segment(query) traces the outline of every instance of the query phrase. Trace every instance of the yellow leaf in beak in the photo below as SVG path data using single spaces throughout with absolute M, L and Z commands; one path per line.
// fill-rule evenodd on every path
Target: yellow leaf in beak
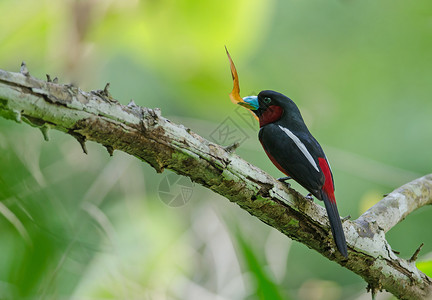
M 250 104 L 244 101 L 240 95 L 240 91 L 239 82 L 237 71 L 233 61 L 225 45 L 225 49 L 230 63 L 230 68 L 233 81 L 233 88 L 229 96 L 231 100 L 234 104 L 237 104 L 242 106 L 250 110 L 251 110 L 255 109 Z M 258 120 L 257 116 L 251 111 L 254 117 Z
M 226 47 L 225 46 L 226 51 L 230 64 L 230 68 L 233 81 L 233 88 L 229 96 L 231 100 L 234 104 L 238 104 L 239 102 L 243 102 L 243 100 L 240 95 L 240 91 L 239 82 L 237 71 L 233 61 Z

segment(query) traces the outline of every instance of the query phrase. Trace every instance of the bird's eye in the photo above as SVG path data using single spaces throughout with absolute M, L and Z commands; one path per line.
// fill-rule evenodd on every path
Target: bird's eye
M 263 101 L 265 104 L 269 104 L 271 102 L 271 98 L 267 97 L 264 97 Z

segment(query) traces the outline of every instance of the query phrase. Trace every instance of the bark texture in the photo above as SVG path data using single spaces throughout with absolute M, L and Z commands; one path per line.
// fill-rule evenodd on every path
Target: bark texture
M 232 147 L 226 148 L 208 141 L 182 125 L 176 124 L 161 116 L 160 110 L 136 106 L 133 102 L 125 106 L 110 96 L 108 89 L 86 92 L 72 85 L 65 85 L 39 80 L 30 76 L 24 65 L 19 74 L 0 70 L 0 115 L 20 123 L 24 122 L 39 128 L 47 140 L 49 129 L 56 129 L 74 136 L 86 152 L 85 142 L 89 140 L 102 144 L 112 156 L 114 150 L 123 151 L 148 163 L 158 172 L 169 169 L 188 177 L 225 197 L 264 222 L 280 231 L 287 236 L 304 244 L 364 278 L 372 290 L 386 289 L 401 299 L 430 299 L 432 295 L 432 280 L 416 268 L 415 262 L 399 258 L 392 250 L 385 238 L 385 233 L 415 209 L 432 203 L 432 174 L 420 178 L 401 187 L 390 194 L 355 221 L 345 221 L 343 225 L 350 255 L 346 260 L 335 248 L 324 208 L 306 199 L 294 190 L 287 187 L 258 168 L 245 161 L 232 152 Z

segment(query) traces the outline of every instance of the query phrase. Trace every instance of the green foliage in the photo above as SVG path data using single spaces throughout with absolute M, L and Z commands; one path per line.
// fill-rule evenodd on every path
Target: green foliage
M 427 276 L 432 277 L 432 261 L 419 261 L 421 262 L 416 262 L 416 265 L 418 269 L 427 275 Z
M 241 255 L 243 256 L 248 269 L 255 283 L 256 289 L 255 294 L 257 299 L 265 300 L 266 299 L 274 299 L 276 300 L 281 299 L 290 300 L 287 296 L 282 297 L 277 284 L 275 284 L 265 269 L 251 246 L 242 235 L 241 233 L 236 234 L 236 239 L 239 245 Z

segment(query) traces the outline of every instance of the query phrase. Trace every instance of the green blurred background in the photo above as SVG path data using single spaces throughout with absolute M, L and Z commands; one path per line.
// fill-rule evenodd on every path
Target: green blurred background
M 47 72 L 61 83 L 74 83 L 84 90 L 101 89 L 110 81 L 112 95 L 124 104 L 133 99 L 138 105 L 161 108 L 164 116 L 215 142 L 227 145 L 232 141 L 225 134 L 233 131 L 242 142 L 237 154 L 276 177 L 282 176 L 266 157 L 257 139 L 257 125 L 227 98 L 232 85 L 224 44 L 228 47 L 239 71 L 242 96 L 255 94 L 264 89 L 273 89 L 288 95 L 298 104 L 311 131 L 323 146 L 332 165 L 340 213 L 356 218 L 385 194 L 405 183 L 432 171 L 432 2 L 428 0 L 341 1 L 187 0 L 122 0 L 60 1 L 0 0 L 0 69 L 18 72 L 21 61 L 25 61 L 33 77 L 44 78 Z M 123 153 L 115 152 L 113 158 L 99 145 L 88 143 L 88 155 L 83 154 L 79 145 L 72 137 L 56 132 L 50 132 L 51 142 L 44 142 L 40 130 L 0 119 L 0 299 L 370 299 L 361 278 L 302 245 L 290 240 L 220 196 L 169 171 L 158 174 L 148 165 Z M 432 260 L 431 209 L 426 207 L 415 212 L 387 234 L 390 245 L 407 259 L 423 241 L 422 260 Z

